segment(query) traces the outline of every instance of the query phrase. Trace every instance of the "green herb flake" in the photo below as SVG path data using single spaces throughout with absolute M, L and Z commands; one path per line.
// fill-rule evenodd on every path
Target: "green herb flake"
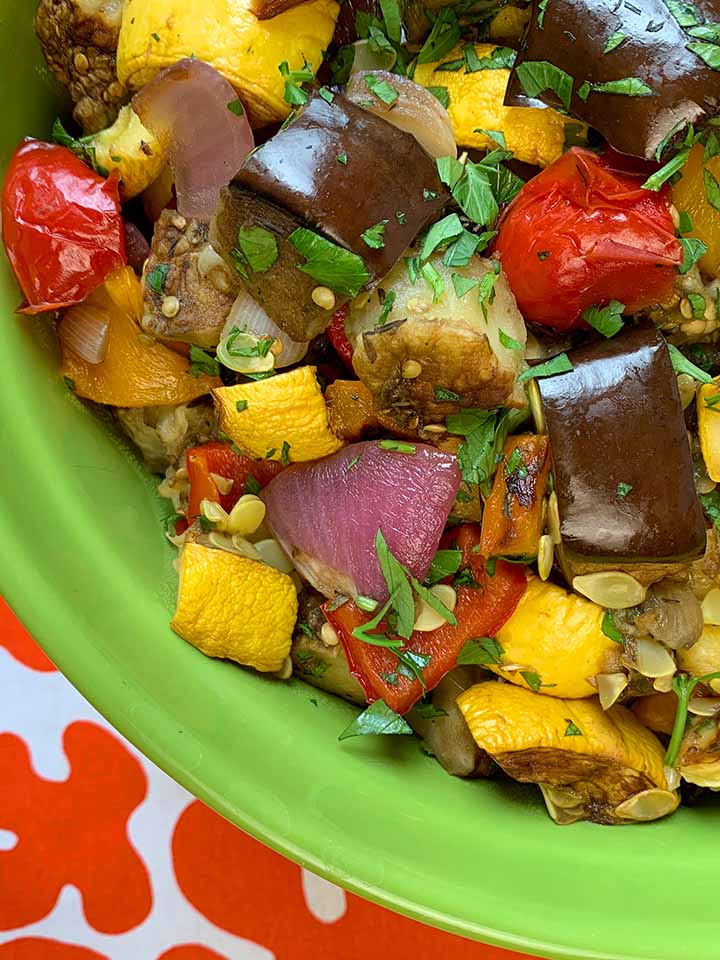
M 620 31 L 615 31 L 609 36 L 602 53 L 609 53 L 616 49 L 627 39 L 627 35 Z
M 430 86 L 425 89 L 432 94 L 441 104 L 446 109 L 448 109 L 450 104 L 450 94 L 448 88 L 444 86 Z
M 417 63 L 422 64 L 436 62 L 451 51 L 461 37 L 461 28 L 456 14 L 452 7 L 447 6 L 441 8 L 435 20 L 431 31 L 417 57 Z
M 167 535 L 170 534 L 170 530 L 172 527 L 172 533 L 175 534 L 175 529 L 176 525 L 179 520 L 185 520 L 186 518 L 182 513 L 174 513 L 162 519 L 162 524 Z
M 584 81 L 577 90 L 577 94 L 579 98 L 585 102 L 588 98 L 592 90 L 592 85 L 588 81 Z
M 382 573 L 386 583 L 390 599 L 389 603 L 397 617 L 397 632 L 399 636 L 408 639 L 413 631 L 415 616 L 415 605 L 411 588 L 405 568 L 393 555 L 381 531 L 378 529 L 375 540 L 375 550 Z
M 489 577 L 493 577 L 496 574 L 497 558 L 493 557 L 486 560 L 486 572 Z M 477 550 L 473 547 L 473 551 Z
M 169 271 L 170 265 L 166 263 L 157 264 L 145 277 L 145 283 L 153 292 L 159 295 L 163 295 L 166 280 Z
M 436 385 L 434 388 L 434 396 L 437 401 L 461 402 L 461 396 L 455 392 L 441 386 Z
M 407 215 L 402 211 L 395 211 L 395 217 L 397 221 L 400 225 L 405 225 L 407 221 Z
M 456 273 L 451 273 L 451 279 L 457 298 L 461 299 L 480 283 L 477 278 L 468 278 Z
M 371 613 L 377 609 L 379 603 L 375 599 L 363 595 L 359 595 L 355 598 L 355 602 L 359 609 Z
M 685 674 L 676 675 L 672 681 L 672 687 L 677 697 L 677 709 L 671 737 L 665 757 L 665 766 L 673 767 L 677 761 L 687 724 L 688 711 L 691 697 L 697 685 L 701 683 L 708 683 L 712 680 L 720 679 L 720 672 L 716 672 L 697 677 L 691 677 Z
M 382 449 L 408 455 L 414 455 L 416 452 L 416 446 L 406 442 L 390 439 L 384 439 L 379 442 L 379 447 Z
M 566 718 L 567 726 L 563 737 L 570 737 L 583 736 L 583 734 L 579 727 L 570 719 Z
M 665 5 L 677 22 L 682 27 L 693 27 L 700 23 L 698 14 L 693 4 L 684 0 L 664 0 Z
M 710 67 L 715 70 L 720 70 L 720 47 L 713 43 L 701 41 L 692 41 L 686 45 L 687 49 L 694 53 Z
M 212 531 L 216 527 L 216 522 L 202 515 L 199 515 L 197 520 L 202 531 L 208 533 Z
M 485 321 L 488 320 L 487 305 L 491 305 L 494 301 L 495 295 L 495 287 L 500 271 L 500 265 L 498 261 L 493 261 L 493 269 L 484 274 L 480 281 L 478 291 L 478 302 L 481 308 Z
M 538 4 L 538 8 L 537 25 L 538 29 L 543 29 L 544 25 L 544 21 L 549 0 L 541 0 Z
M 301 88 L 303 83 L 311 83 L 314 79 L 314 74 L 310 64 L 306 61 L 302 69 L 294 71 L 290 71 L 287 61 L 285 61 L 279 65 L 278 69 L 284 80 L 284 98 L 287 103 L 294 107 L 301 106 L 307 102 L 309 94 Z
M 160 37 L 156 32 L 152 32 L 154 33 L 151 33 L 151 38 L 156 42 L 160 42 Z
M 393 105 L 398 98 L 398 93 L 397 89 L 387 82 L 373 74 L 365 74 L 365 80 L 366 84 L 371 93 L 387 105 Z
M 624 644 L 624 639 L 623 635 L 616 625 L 612 611 L 606 610 L 603 616 L 601 627 L 603 634 L 606 636 L 612 641 L 618 644 Z
M 465 63 L 464 59 L 455 59 L 438 65 L 435 69 L 436 72 L 458 72 L 463 68 Z
M 469 486 L 476 484 L 480 486 L 484 493 L 489 493 L 491 479 L 502 456 L 502 451 L 507 435 L 515 430 L 527 417 L 527 410 L 517 410 L 509 409 L 492 411 L 469 408 L 446 417 L 446 425 L 449 433 L 463 436 L 464 440 L 458 449 L 457 458 L 464 482 Z
M 332 103 L 334 100 L 334 95 L 332 91 L 326 86 L 320 87 L 318 92 L 320 97 L 328 103 Z
M 280 457 L 280 463 L 285 466 L 288 466 L 290 462 L 290 456 L 289 456 L 291 447 L 288 441 L 283 441 Z
M 237 98 L 227 103 L 227 107 L 230 112 L 239 117 L 244 116 L 245 112 L 242 102 L 239 98 Z
M 703 319 L 706 308 L 706 303 L 705 299 L 702 295 L 695 293 L 688 293 L 687 297 L 691 307 L 693 320 Z
M 384 235 L 385 227 L 389 221 L 386 219 L 380 221 L 363 232 L 361 236 L 365 244 L 372 249 L 378 249 L 383 248 L 385 244 Z
M 341 741 L 355 736 L 401 734 L 412 734 L 412 729 L 404 719 L 395 712 L 382 700 L 376 700 L 353 720 L 337 738 Z
M 683 167 L 687 161 L 690 153 L 690 147 L 683 147 L 659 170 L 648 178 L 642 185 L 643 188 L 655 192 L 659 191 L 661 187 Z
M 667 348 L 669 353 L 672 366 L 676 374 L 684 373 L 701 383 L 713 383 L 713 378 L 707 373 L 701 369 L 684 356 L 678 348 L 671 344 L 667 344 Z
M 348 162 L 348 156 L 346 152 L 342 152 L 336 156 L 336 161 L 346 166 Z
M 349 297 L 355 297 L 370 279 L 371 275 L 362 259 L 355 254 L 342 248 L 307 228 L 299 227 L 289 235 L 288 240 L 306 259 L 306 263 L 296 268 L 308 274 L 320 284 Z
M 425 581 L 426 585 L 431 586 L 455 574 L 458 570 L 462 561 L 462 551 L 458 548 L 452 548 L 450 549 L 439 549 L 435 554 Z
M 610 338 L 617 334 L 623 327 L 624 323 L 622 318 L 625 305 L 619 301 L 613 300 L 606 307 L 592 306 L 583 311 L 582 316 L 587 323 L 605 337 Z
M 360 456 L 355 456 L 348 462 L 345 468 L 345 472 L 348 472 L 354 468 L 358 464 L 360 460 Z
M 656 95 L 655 91 L 642 80 L 635 77 L 628 77 L 609 81 L 591 84 L 591 89 L 594 93 L 644 97 Z
M 496 639 L 491 637 L 482 637 L 467 640 L 459 652 L 457 659 L 457 665 L 478 665 L 501 664 L 505 653 L 504 649 Z
M 261 485 L 253 475 L 249 474 L 247 477 L 244 488 L 244 494 L 248 494 L 257 495 L 261 489 Z
M 551 91 L 556 95 L 565 111 L 569 111 L 574 79 L 566 72 L 548 61 L 526 61 L 517 65 L 516 74 L 523 90 L 527 96 L 533 98 L 544 92 Z
M 682 237 L 678 240 L 683 248 L 683 259 L 678 269 L 681 275 L 685 275 L 705 254 L 708 248 L 704 242 L 694 237 Z
M 486 70 L 511 69 L 514 65 L 517 54 L 515 50 L 508 47 L 496 47 L 488 57 L 479 57 L 473 44 L 469 43 L 463 47 L 463 58 L 466 74 Z
M 629 494 L 632 491 L 633 487 L 632 485 L 622 481 L 618 482 L 616 490 L 616 496 L 618 500 L 624 500 Z
M 503 132 L 496 130 L 488 130 L 481 128 L 476 128 L 473 132 L 482 134 L 500 145 L 503 149 L 507 149 L 507 143 Z
M 433 293 L 433 303 L 437 303 L 445 291 L 445 286 L 443 278 L 437 270 L 431 263 L 427 262 L 422 265 L 420 269 L 421 274 L 430 287 Z
M 703 176 L 705 195 L 708 203 L 716 209 L 720 210 L 720 185 L 715 177 L 706 166 L 703 170 Z
M 402 17 L 398 0 L 380 0 L 380 6 L 382 13 L 385 30 L 389 39 L 398 44 L 402 42 Z
M 694 228 L 692 218 L 688 211 L 679 211 L 679 223 L 678 230 L 680 234 L 691 233 Z
M 278 259 L 278 250 L 276 238 L 272 233 L 264 228 L 257 226 L 253 227 L 241 227 L 238 232 L 238 246 L 231 251 L 236 268 L 240 265 L 244 265 L 253 273 L 263 273 L 272 267 Z
M 427 232 L 420 256 L 422 260 L 427 260 L 435 250 L 448 244 L 462 234 L 464 228 L 457 214 L 451 213 L 435 223 Z
M 700 494 L 699 499 L 708 517 L 712 522 L 717 533 L 720 534 L 720 491 L 714 490 L 707 494 Z
M 202 374 L 215 377 L 219 376 L 220 369 L 217 359 L 201 348 L 191 343 L 190 348 L 190 361 L 189 372 L 193 377 L 198 377 Z
M 518 377 L 518 381 L 523 382 L 527 380 L 553 376 L 564 373 L 571 372 L 574 368 L 567 354 L 563 352 L 550 360 L 532 367 L 522 373 Z
M 431 703 L 419 702 L 413 709 L 413 713 L 422 719 L 431 720 L 448 716 L 447 710 L 437 708 Z
M 468 265 L 476 252 L 481 252 L 496 235 L 498 231 L 487 231 L 477 235 L 465 230 L 458 239 L 450 245 L 444 255 L 443 260 L 444 265 L 448 267 L 464 267 Z
M 528 686 L 532 691 L 537 693 L 543 685 L 540 677 L 536 672 L 530 671 L 520 671 L 520 675 L 525 681 Z
M 551 256 L 551 251 L 544 250 L 536 252 L 537 257 L 541 262 L 545 260 Z
M 237 400 L 236 403 L 236 412 L 242 412 L 246 410 L 248 406 L 248 400 Z
M 507 349 L 514 350 L 524 350 L 524 345 L 503 331 L 505 330 L 499 329 L 499 340 L 501 345 Z
M 385 324 L 394 304 L 397 295 L 395 291 L 390 291 L 386 293 L 375 327 L 379 327 Z

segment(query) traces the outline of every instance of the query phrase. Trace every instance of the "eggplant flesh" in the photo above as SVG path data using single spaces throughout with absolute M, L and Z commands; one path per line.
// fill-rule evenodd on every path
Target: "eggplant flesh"
M 625 569 L 641 579 L 645 567 L 645 582 L 661 579 L 669 565 L 691 560 L 703 554 L 706 540 L 704 516 L 694 486 L 692 461 L 676 379 L 664 340 L 656 330 L 637 327 L 606 341 L 590 344 L 569 354 L 574 369 L 566 374 L 538 379 L 546 426 L 551 442 L 554 484 L 559 508 L 562 565 L 567 579 L 602 568 Z
M 702 38 L 702 23 L 715 24 L 720 18 L 720 1 L 712 0 L 672 4 L 659 0 L 607 3 L 596 0 L 554 0 L 546 4 L 535 4 L 525 48 L 518 57 L 506 91 L 505 104 L 512 106 L 559 106 L 558 96 L 550 88 L 528 97 L 517 73 L 523 63 L 545 61 L 569 75 L 574 82 L 569 112 L 600 132 L 617 151 L 650 160 L 665 137 L 691 123 L 697 125 L 716 114 L 720 100 L 720 73 L 708 65 L 696 51 L 713 50 Z M 634 96 L 630 85 L 625 93 L 591 90 L 584 100 L 579 94 L 585 81 L 592 85 L 628 79 L 642 81 L 653 93 Z M 674 6 L 685 27 L 670 13 Z M 610 37 L 616 45 L 605 53 Z

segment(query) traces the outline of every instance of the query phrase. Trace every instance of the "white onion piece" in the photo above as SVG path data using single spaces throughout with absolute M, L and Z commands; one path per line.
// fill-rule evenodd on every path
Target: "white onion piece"
M 398 57 L 395 51 L 372 51 L 369 39 L 359 40 L 353 44 L 354 53 L 351 71 L 351 75 L 362 71 L 391 71 Z
M 239 115 L 229 109 L 229 104 L 238 102 L 237 94 L 227 80 L 210 65 L 200 60 L 186 58 L 164 70 L 133 97 L 132 106 L 146 127 L 151 130 L 167 151 L 175 182 L 178 212 L 185 217 L 209 220 L 213 215 L 221 188 L 227 185 L 241 167 L 243 159 L 254 146 L 254 138 L 246 113 Z
M 308 342 L 298 342 L 293 340 L 271 320 L 263 308 L 246 291 L 241 291 L 233 304 L 220 337 L 221 341 L 229 335 L 233 327 L 237 327 L 241 330 L 246 330 L 260 337 L 272 337 L 281 341 L 282 347 L 280 354 L 276 356 L 274 365 L 275 369 L 280 369 L 295 363 L 302 359 L 307 352 L 309 346 Z
M 107 355 L 110 315 L 108 311 L 93 305 L 80 304 L 65 311 L 58 327 L 58 335 L 63 347 L 69 349 L 87 362 L 93 364 L 101 363 Z
M 423 148 L 433 157 L 451 156 L 457 158 L 457 148 L 451 122 L 447 111 L 432 93 L 408 78 L 380 70 L 354 72 L 350 75 L 345 95 L 356 104 L 383 118 L 398 128 L 412 134 Z M 398 97 L 391 106 L 372 95 L 367 86 L 366 77 L 371 75 L 390 84 L 398 92 Z

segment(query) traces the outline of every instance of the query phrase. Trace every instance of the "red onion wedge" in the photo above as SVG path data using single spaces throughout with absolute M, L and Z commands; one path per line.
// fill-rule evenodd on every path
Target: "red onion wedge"
M 164 70 L 133 97 L 132 105 L 142 121 L 155 135 L 166 151 L 174 174 L 179 214 L 208 221 L 213 215 L 220 191 L 238 171 L 244 158 L 254 145 L 254 139 L 247 116 L 232 86 L 211 66 L 200 60 L 187 58 Z
M 398 128 L 412 134 L 421 146 L 433 157 L 451 156 L 457 158 L 457 148 L 451 122 L 447 111 L 434 95 L 426 89 L 408 78 L 381 70 L 352 72 L 346 88 L 346 96 L 356 104 L 383 118 Z M 398 97 L 392 104 L 387 104 L 370 93 L 366 78 L 371 76 L 386 82 L 397 91 Z
M 294 464 L 273 479 L 260 495 L 267 505 L 267 524 L 298 570 L 318 590 L 330 598 L 337 593 L 371 596 L 382 603 L 389 596 L 375 551 L 375 537 L 380 528 L 393 554 L 421 581 L 425 577 L 437 549 L 461 480 L 455 456 L 422 444 L 401 444 L 402 448 L 414 447 L 413 454 L 382 448 L 378 442 L 365 442 L 347 446 L 334 455 L 315 462 Z

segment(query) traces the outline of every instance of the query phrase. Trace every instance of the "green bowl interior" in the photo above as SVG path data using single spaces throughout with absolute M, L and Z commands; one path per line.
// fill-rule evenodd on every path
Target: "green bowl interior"
M 172 549 L 164 539 L 160 519 L 168 512 L 134 455 L 103 418 L 69 394 L 58 375 L 54 339 L 46 321 L 13 315 L 20 297 L 5 263 L 0 268 L 2 375 L 3 507 L 0 519 L 2 590 L 39 642 L 79 690 L 124 734 L 171 775 L 229 819 L 269 845 L 332 880 L 385 905 L 460 934 L 551 957 L 714 960 L 717 956 L 716 843 L 719 820 L 717 805 L 688 809 L 661 823 L 615 830 L 584 824 L 559 829 L 550 822 L 534 789 L 490 782 L 464 782 L 447 776 L 410 738 L 360 739 L 338 743 L 337 736 L 353 715 L 352 708 L 299 682 L 273 683 L 226 663 L 207 660 L 169 630 L 175 590 Z M 0 0 L 0 89 L 4 111 L 0 145 L 2 167 L 22 135 L 46 136 L 57 105 L 57 92 L 42 64 L 32 31 L 30 4 Z

